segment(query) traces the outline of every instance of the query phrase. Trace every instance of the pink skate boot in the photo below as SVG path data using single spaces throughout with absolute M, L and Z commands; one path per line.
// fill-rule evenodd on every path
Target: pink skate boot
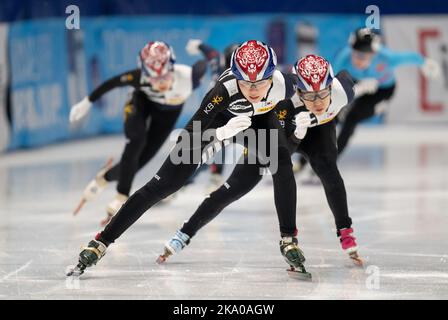
M 356 238 L 352 235 L 354 229 L 350 228 L 346 228 L 344 229 L 339 230 L 340 234 L 340 239 L 341 245 L 343 250 L 347 253 L 354 263 L 355 265 L 359 266 L 363 266 L 363 260 L 359 257 L 358 253 L 358 249 L 357 245 L 355 241 Z

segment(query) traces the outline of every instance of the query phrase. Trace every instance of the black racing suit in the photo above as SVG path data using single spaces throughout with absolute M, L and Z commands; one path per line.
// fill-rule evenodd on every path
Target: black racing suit
M 350 106 L 343 122 L 337 139 L 339 154 L 342 153 L 347 145 L 350 138 L 353 134 L 356 128 L 359 123 L 374 116 L 375 114 L 375 107 L 383 101 L 387 101 L 392 97 L 395 90 L 395 84 L 387 88 L 380 88 L 375 92 L 371 94 L 365 94 L 355 99 Z
M 212 78 L 212 85 L 214 85 L 220 76 L 226 69 L 230 68 L 230 59 L 229 52 L 225 52 L 221 53 L 212 47 L 202 42 L 199 47 L 200 50 L 209 62 Z M 212 174 L 217 174 L 222 175 L 224 170 L 225 152 L 225 147 L 220 151 L 221 155 L 219 158 L 220 161 L 214 161 L 210 166 L 210 170 Z M 202 168 L 206 169 L 206 166 L 202 166 L 195 174 L 191 179 L 192 181 Z
M 126 145 L 122 154 L 120 162 L 107 171 L 104 178 L 109 182 L 118 180 L 117 188 L 117 192 L 124 195 L 129 195 L 135 174 L 145 165 L 150 161 L 163 144 L 173 129 L 176 122 L 182 110 L 184 103 L 170 105 L 162 104 L 153 100 L 141 89 L 151 90 L 150 92 L 157 97 L 163 97 L 163 93 L 158 93 L 152 90 L 149 83 L 141 81 L 141 69 L 135 69 L 116 76 L 106 81 L 91 93 L 89 100 L 94 102 L 107 92 L 117 87 L 127 86 L 131 86 L 135 89 L 132 94 L 132 98 L 126 103 L 124 110 L 124 132 L 127 139 Z M 207 68 L 207 60 L 200 60 L 193 65 L 191 74 L 192 90 L 196 89 L 200 84 L 201 79 L 205 73 Z
M 299 140 L 294 136 L 295 125 L 293 121 L 295 115 L 306 110 L 304 106 L 295 108 L 291 100 L 284 100 L 277 105 L 276 111 L 280 122 L 286 133 L 291 152 L 298 151 L 306 157 L 322 182 L 330 208 L 334 216 L 338 237 L 340 229 L 351 227 L 352 222 L 348 213 L 346 192 L 343 180 L 337 167 L 336 125 L 334 119 L 335 114 L 324 120 L 319 125 L 309 128 L 303 140 Z M 259 174 L 259 164 L 237 164 L 226 183 L 204 200 L 188 221 L 184 223 L 181 231 L 192 237 L 204 226 L 217 216 L 223 209 L 249 192 L 263 179 Z M 353 99 L 353 82 L 347 72 L 341 72 L 336 76 L 342 86 L 348 99 L 337 107 L 338 111 Z
M 371 94 L 365 94 L 356 98 L 348 107 L 347 105 L 348 110 L 341 122 L 338 116 L 338 121 L 341 125 L 337 138 L 338 154 L 341 154 L 345 149 L 356 128 L 361 122 L 374 116 L 376 106 L 381 102 L 390 100 L 395 91 L 395 84 L 390 87 L 384 88 L 380 88 L 375 92 Z M 306 165 L 307 161 L 305 157 L 300 157 L 300 163 L 302 167 Z
M 273 173 L 274 195 L 277 212 L 280 224 L 280 232 L 285 235 L 296 235 L 296 188 L 287 140 L 275 113 L 275 107 L 278 102 L 293 95 L 295 91 L 296 76 L 292 75 L 285 75 L 275 70 L 272 84 L 267 94 L 260 103 L 253 105 L 247 101 L 240 91 L 234 76 L 227 70 L 207 94 L 203 100 L 200 107 L 186 127 L 187 136 L 182 136 L 156 175 L 144 186 L 132 195 L 113 218 L 103 231 L 96 238 L 107 245 L 113 242 L 124 232 L 146 211 L 161 200 L 179 190 L 187 181 L 201 162 L 201 154 L 206 153 L 210 145 L 219 142 L 215 136 L 208 141 L 204 141 L 198 145 L 192 145 L 192 141 L 197 140 L 201 141 L 204 130 L 208 129 L 215 134 L 217 128 L 225 125 L 232 116 L 239 115 L 251 115 L 252 122 L 251 126 L 258 134 L 260 129 L 274 129 L 278 134 L 277 141 L 271 141 L 268 134 L 268 144 L 277 143 L 276 149 L 278 161 L 277 171 Z M 176 164 L 172 159 L 179 157 L 187 157 L 189 161 Z M 188 144 L 188 147 L 182 149 L 176 148 L 182 144 Z M 202 130 L 193 130 L 199 122 Z

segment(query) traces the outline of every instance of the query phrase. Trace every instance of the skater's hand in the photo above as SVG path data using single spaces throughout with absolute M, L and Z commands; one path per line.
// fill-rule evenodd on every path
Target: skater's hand
M 187 44 L 185 48 L 189 55 L 197 55 L 201 54 L 199 47 L 202 43 L 202 41 L 198 39 L 189 39 Z
M 355 84 L 354 87 L 355 97 L 358 97 L 367 94 L 372 94 L 376 92 L 378 88 L 378 80 L 371 78 L 373 79 L 368 79 L 362 80 Z
M 251 118 L 248 116 L 237 116 L 230 119 L 227 124 L 223 126 L 216 129 L 216 135 L 217 139 L 221 141 L 229 138 L 234 136 L 240 132 L 250 127 L 251 123 Z
M 83 100 L 73 106 L 70 111 L 70 115 L 69 118 L 71 123 L 78 121 L 86 115 L 89 111 L 92 105 L 92 104 L 86 96 Z
M 435 79 L 440 78 L 441 74 L 441 68 L 439 64 L 439 63 L 434 60 L 427 58 L 426 58 L 424 63 L 421 67 L 421 70 L 425 77 L 432 79 Z
M 300 112 L 300 113 L 296 115 L 294 121 L 295 119 L 296 128 L 294 132 L 294 136 L 295 135 L 297 139 L 301 140 L 305 137 L 308 128 L 313 126 L 318 123 L 315 121 L 317 120 L 315 115 L 310 112 Z

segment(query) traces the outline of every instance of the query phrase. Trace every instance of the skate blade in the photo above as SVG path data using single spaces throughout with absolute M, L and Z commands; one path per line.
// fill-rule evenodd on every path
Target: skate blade
M 357 253 L 358 252 L 354 252 L 350 254 L 349 255 L 349 256 L 352 261 L 355 265 L 359 267 L 363 267 L 364 266 L 364 262 L 359 256 Z
M 312 281 L 312 277 L 311 273 L 304 271 L 304 272 L 293 269 L 288 269 L 286 270 L 289 276 L 294 279 L 308 281 Z
M 73 212 L 73 215 L 76 216 L 80 211 L 85 204 L 87 202 L 85 198 L 82 198 L 78 205 Z
M 84 270 L 82 270 L 78 267 L 76 267 L 72 269 L 65 275 L 68 277 L 77 277 L 81 276 L 84 272 Z
M 156 263 L 160 265 L 166 262 L 167 258 L 169 257 L 165 255 L 161 255 L 157 258 Z

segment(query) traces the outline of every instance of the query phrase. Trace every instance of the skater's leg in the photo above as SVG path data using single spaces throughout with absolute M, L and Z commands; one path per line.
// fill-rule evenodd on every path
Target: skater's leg
M 288 146 L 286 137 L 274 112 L 270 112 L 264 115 L 258 116 L 254 126 L 258 129 L 277 130 L 279 139 L 271 141 L 270 134 L 266 135 L 268 139 L 267 144 L 269 151 L 272 144 L 276 144 L 276 148 L 273 148 L 274 152 L 277 152 L 277 164 L 273 166 L 270 162 L 270 168 L 276 168 L 276 172 L 271 172 L 273 180 L 275 204 L 279 222 L 280 231 L 282 236 L 294 236 L 297 234 L 296 221 L 296 184 L 292 167 L 291 155 Z M 258 152 L 261 162 L 264 163 L 263 156 Z M 250 147 L 248 152 L 251 152 Z
M 170 157 L 168 157 L 158 172 L 148 183 L 133 194 L 112 219 L 101 234 L 100 239 L 102 242 L 108 244 L 113 242 L 135 222 L 139 217 L 156 203 L 180 189 L 195 170 L 198 164 L 173 164 Z
M 257 183 L 261 180 L 260 169 L 258 164 L 245 164 L 240 162 L 227 180 L 219 189 L 209 195 L 201 204 L 189 220 L 185 222 L 182 228 L 176 232 L 174 236 L 165 244 L 164 252 L 157 260 L 158 263 L 163 263 L 171 255 L 182 250 L 185 246 L 189 244 L 191 238 L 203 227 L 216 217 L 226 206 L 239 199 L 255 187 Z
M 323 184 L 328 204 L 334 216 L 337 232 L 342 248 L 357 265 L 362 265 L 362 261 L 359 257 L 357 252 L 358 248 L 353 235 L 352 222 L 348 212 L 347 199 L 345 186 L 343 180 L 337 167 L 337 158 L 336 135 L 335 124 L 331 122 L 326 124 L 309 129 L 307 135 L 299 147 L 302 152 L 306 154 L 310 161 L 310 164 Z
M 334 123 L 330 122 L 310 129 L 300 147 L 310 160 L 310 164 L 322 183 L 324 188 L 327 200 L 334 217 L 337 229 L 337 235 L 340 236 L 339 230 L 351 227 L 352 222 L 348 212 L 346 191 L 344 183 L 337 166 L 336 130 Z
M 118 180 L 120 176 L 120 162 L 118 162 L 113 166 L 105 173 L 104 177 L 107 182 L 109 182 L 118 181 Z M 134 108 L 133 102 L 133 98 L 130 99 L 130 100 L 126 102 L 124 109 L 124 127 L 126 127 L 126 121 L 131 120 L 129 117 L 130 114 L 135 113 Z M 126 130 L 124 130 L 125 134 L 126 136 Z
M 376 105 L 383 101 L 388 100 L 392 97 L 395 89 L 395 85 L 389 88 L 379 89 L 375 93 L 371 94 L 367 94 L 355 99 L 350 108 L 342 125 L 337 141 L 338 149 L 338 153 L 341 154 L 347 146 L 349 140 L 353 134 L 355 130 L 357 125 L 362 121 L 367 119 L 375 115 L 375 109 Z
M 111 182 L 116 181 L 119 179 L 120 173 L 120 162 L 117 163 L 107 171 L 104 177 L 106 181 Z
M 196 232 L 212 220 L 226 207 L 233 202 L 239 199 L 255 187 L 262 178 L 259 165 L 255 164 L 246 164 L 238 163 L 232 173 L 225 183 L 218 189 L 210 194 L 201 204 L 196 211 L 184 225 L 181 229 L 183 233 L 187 234 L 190 238 L 194 236 Z
M 163 145 L 169 136 L 172 131 L 177 120 L 181 112 L 181 107 L 176 107 L 176 110 L 165 111 L 161 111 L 156 109 L 151 112 L 151 121 L 149 129 L 147 132 L 146 144 L 141 154 L 139 161 L 138 168 L 139 170 L 143 167 L 150 161 Z
M 319 156 L 310 158 L 310 163 L 323 185 L 329 206 L 334 216 L 336 226 L 339 236 L 339 230 L 351 227 L 352 221 L 348 214 L 346 190 L 344 183 L 336 164 L 336 158 L 328 155 L 322 155 L 320 158 Z
M 139 161 L 147 141 L 146 128 L 147 124 L 148 112 L 146 108 L 149 106 L 149 102 L 142 92 L 136 90 L 133 95 L 133 102 L 131 106 L 129 103 L 127 111 L 125 114 L 125 122 L 124 131 L 125 135 L 128 140 L 121 158 L 118 170 L 117 165 L 106 175 L 106 179 L 112 179 L 114 174 L 119 173 L 119 178 L 117 188 L 117 193 L 128 196 L 131 188 L 132 182 L 137 171 L 138 171 Z
M 154 177 L 144 186 L 134 193 L 122 207 L 106 227 L 100 235 L 100 239 L 107 244 L 112 243 L 125 231 L 146 211 L 159 201 L 176 192 L 184 185 L 197 168 L 201 159 L 201 155 L 210 144 L 206 142 L 202 142 L 198 147 L 194 146 L 195 136 L 201 134 L 199 131 L 192 134 L 189 134 L 185 143 L 180 136 L 178 142 L 172 150 L 162 166 Z M 221 125 L 224 120 L 217 117 L 210 126 L 216 127 Z M 175 163 L 181 159 L 181 163 Z M 172 160 L 176 159 L 176 162 Z
M 292 165 L 289 150 L 285 147 L 280 147 L 278 155 L 278 169 L 276 173 L 272 175 L 274 187 L 274 197 L 279 221 L 280 231 L 283 236 L 294 235 L 297 233 L 296 222 L 296 184 L 292 169 Z
M 337 140 L 338 149 L 338 153 L 341 154 L 345 149 L 358 124 L 362 121 L 371 117 L 374 115 L 374 104 L 366 104 L 369 100 L 367 94 L 355 100 L 352 105 L 350 110 L 349 110 L 343 123 Z

